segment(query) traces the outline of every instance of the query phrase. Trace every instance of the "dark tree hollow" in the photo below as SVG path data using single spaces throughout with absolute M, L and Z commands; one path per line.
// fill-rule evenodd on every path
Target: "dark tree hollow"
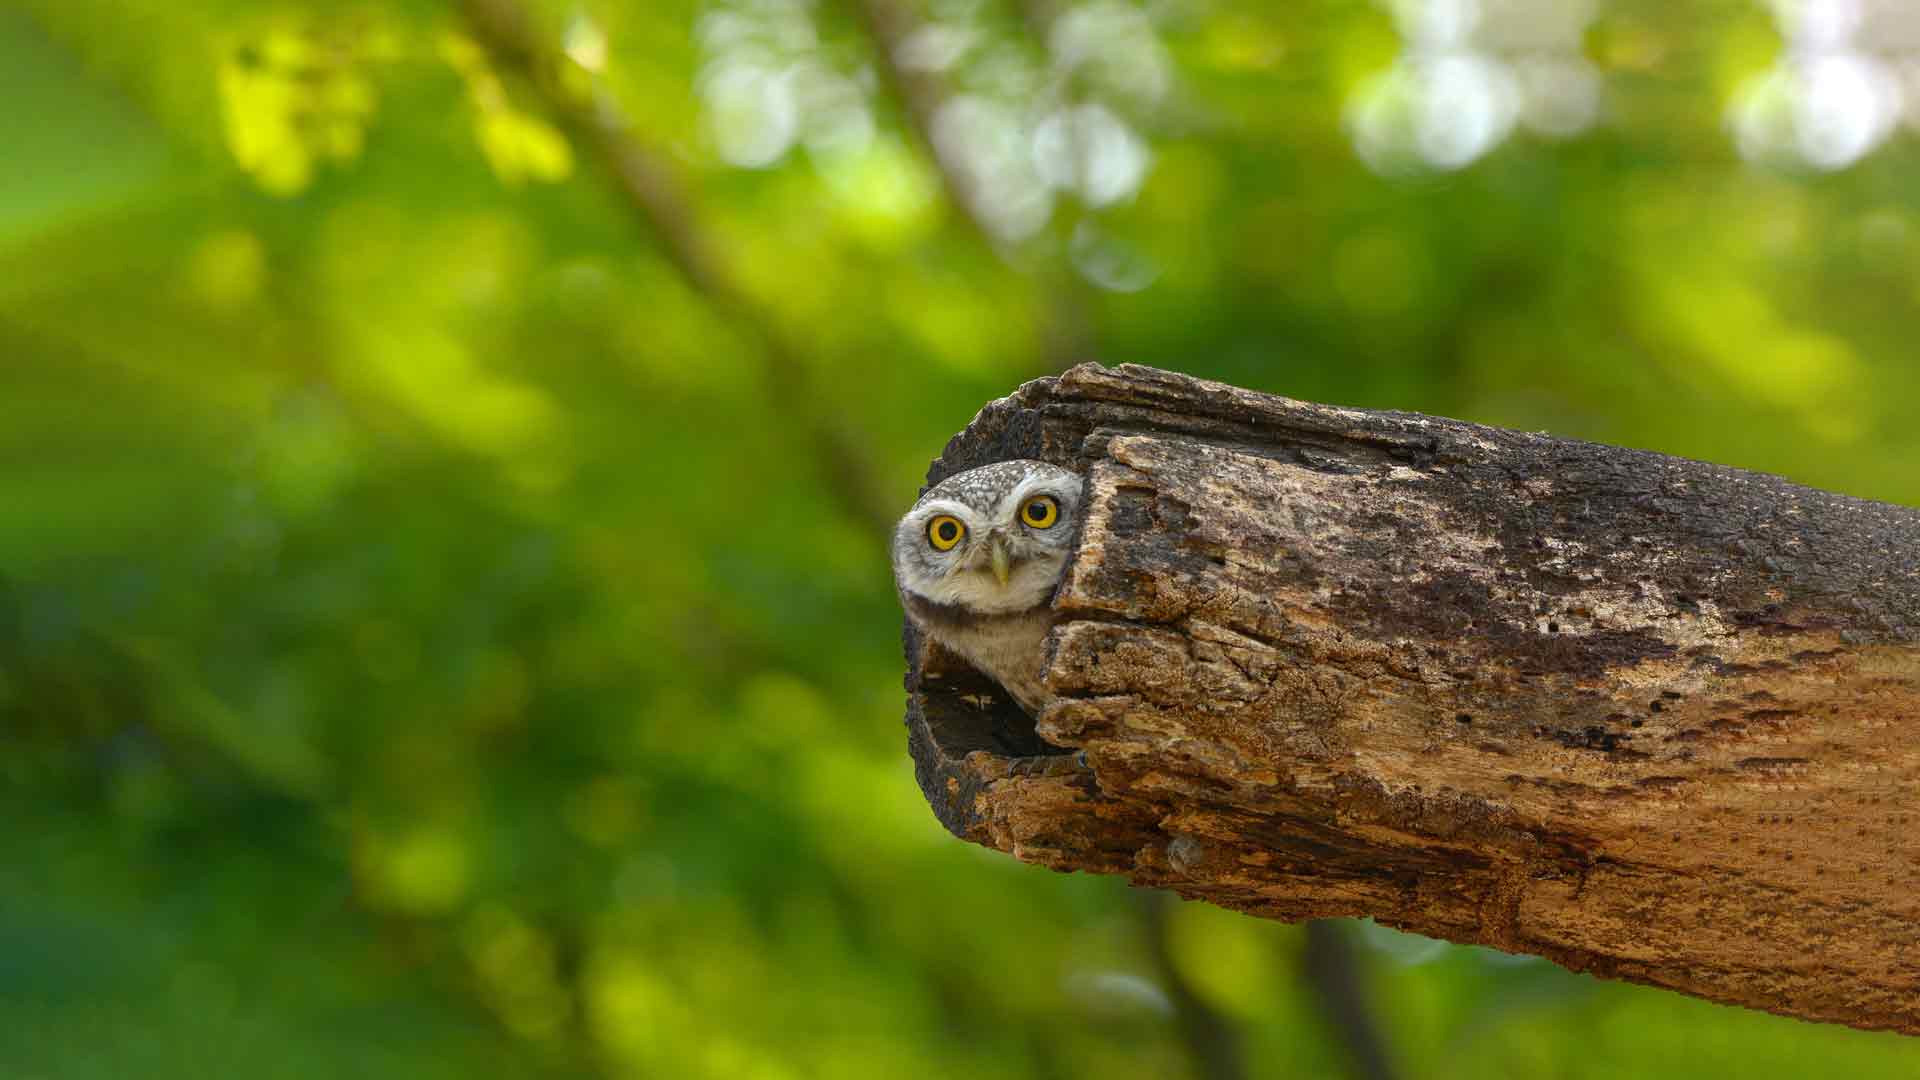
M 1084 472 L 1089 490 L 1077 555 L 1057 596 L 1047 681 L 1055 698 L 1034 723 L 961 664 L 908 636 L 909 742 L 921 785 L 939 819 L 958 836 L 1055 869 L 1112 873 L 1224 907 L 1285 920 L 1354 915 L 1439 938 L 1543 956 L 1573 969 L 1804 1018 L 1920 1033 L 1920 751 L 1911 735 L 1920 707 L 1920 511 L 1813 490 L 1770 476 L 1654 454 L 1416 415 L 1312 405 L 1146 368 L 1083 365 L 990 403 L 934 464 L 929 480 L 1008 457 L 1037 457 Z

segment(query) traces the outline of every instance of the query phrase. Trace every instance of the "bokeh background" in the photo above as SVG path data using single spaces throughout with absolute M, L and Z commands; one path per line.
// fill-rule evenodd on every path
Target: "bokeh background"
M 1307 932 L 1023 866 L 946 837 L 918 796 L 904 748 L 898 628 L 883 539 L 943 444 L 984 401 L 1079 359 L 1144 362 L 1319 401 L 1420 410 L 1744 465 L 1875 499 L 1920 500 L 1920 370 L 1910 358 L 1920 286 L 1920 16 L 1877 0 L 1419 0 L 1238 4 L 1222 0 L 287 0 L 10 0 L 0 5 L 0 1076 L 31 1078 L 263 1076 L 1044 1077 L 1913 1076 L 1920 1042 L 1775 1019 L 1350 923 Z M 1372 1065 L 1329 1000 L 1347 979 L 1372 1017 Z

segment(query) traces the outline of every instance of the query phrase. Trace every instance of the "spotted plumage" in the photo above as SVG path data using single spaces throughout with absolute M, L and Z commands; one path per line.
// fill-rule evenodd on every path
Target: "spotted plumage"
M 891 549 L 895 578 L 905 611 L 919 629 L 995 680 L 1029 713 L 1037 713 L 1045 702 L 1043 641 L 1051 623 L 1051 602 L 1071 552 L 1079 520 L 1083 485 L 1079 474 L 1035 460 L 1013 460 L 988 465 L 951 476 L 927 491 L 897 525 Z

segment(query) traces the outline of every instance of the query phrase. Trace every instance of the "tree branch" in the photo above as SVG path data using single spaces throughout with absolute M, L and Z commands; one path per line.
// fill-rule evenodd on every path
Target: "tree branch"
M 1175 961 L 1168 929 L 1169 908 L 1178 900 L 1164 890 L 1140 893 L 1136 907 L 1139 926 L 1158 979 L 1170 998 L 1180 1036 L 1202 1080 L 1242 1080 L 1247 1076 L 1241 1031 L 1233 1021 L 1215 1009 L 1196 991 Z
M 1545 956 L 1571 968 L 1801 1017 L 1920 1033 L 1920 747 L 1905 728 L 1920 711 L 1920 511 L 1810 490 L 1773 477 L 1662 456 L 1432 418 L 1310 405 L 1143 368 L 1081 366 L 989 405 L 936 463 L 931 480 L 993 460 L 1032 456 L 1082 469 L 1089 484 L 1078 554 L 1058 594 L 1048 682 L 1056 697 L 1036 725 L 1005 703 L 985 711 L 964 699 L 994 688 L 909 634 L 909 741 L 928 800 L 953 832 L 1044 866 L 1115 873 L 1237 910 L 1283 919 L 1362 915 L 1428 936 Z M 1090 768 L 1013 769 L 1014 755 L 1081 748 Z
M 937 137 L 937 115 L 951 97 L 951 89 L 938 73 L 909 67 L 901 61 L 909 42 L 924 26 L 903 0 L 856 0 L 887 83 L 901 103 L 910 131 L 934 166 L 948 199 L 981 239 L 1006 262 L 1014 262 L 1015 246 L 994 227 L 963 147 Z M 1095 353 L 1083 287 L 1071 267 L 1062 265 L 1058 254 L 1035 255 L 1026 268 L 1042 287 L 1046 302 L 1037 334 L 1037 348 L 1047 371 L 1056 372 Z
M 719 248 L 668 159 L 647 145 L 615 98 L 595 77 L 578 87 L 560 78 L 561 59 L 537 33 L 524 6 L 516 0 L 463 0 L 462 7 L 472 33 L 501 69 L 516 72 L 540 94 L 543 104 L 576 144 L 587 148 L 601 161 L 623 200 L 658 238 L 669 260 L 693 290 L 704 297 L 726 321 L 754 337 L 769 389 L 784 411 L 799 417 L 806 440 L 842 510 L 882 537 L 891 529 L 893 499 L 886 496 L 866 455 L 847 432 L 845 417 L 827 416 L 812 378 L 807 355 L 773 311 L 751 294 Z
M 921 28 L 915 15 L 899 0 L 856 0 L 857 8 L 873 44 L 883 78 L 901 104 L 911 132 L 934 166 L 950 204 L 964 217 L 977 235 L 1004 257 L 1006 241 L 992 225 L 981 203 L 982 196 L 960 147 L 937 136 L 937 118 L 950 93 L 938 74 L 907 66 L 902 60 L 912 36 Z
M 1327 1024 L 1349 1061 L 1351 1075 L 1358 1080 L 1393 1080 L 1395 1075 L 1386 1041 L 1360 979 L 1360 967 L 1347 925 L 1333 920 L 1315 919 L 1306 924 L 1306 942 L 1300 972 Z

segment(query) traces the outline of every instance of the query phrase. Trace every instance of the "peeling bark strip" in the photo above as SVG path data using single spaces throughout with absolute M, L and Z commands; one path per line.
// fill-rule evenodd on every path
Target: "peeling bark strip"
M 1920 528 L 1920 511 L 1815 491 L 1766 474 L 1422 416 L 1310 405 L 1145 368 L 1084 365 L 989 404 L 934 465 L 928 482 L 992 460 L 1033 456 L 1085 471 L 1090 493 L 1079 553 L 1059 594 L 1049 681 L 1058 698 L 1034 725 L 953 659 L 908 638 L 910 744 L 922 786 L 941 821 L 959 836 L 1056 869 L 1106 872 L 1268 918 L 1360 916 L 1435 937 L 1545 956 L 1571 968 L 1799 1017 L 1920 1033 Z M 1084 749 L 1091 771 L 1064 757 L 1015 763 L 1053 748 Z

